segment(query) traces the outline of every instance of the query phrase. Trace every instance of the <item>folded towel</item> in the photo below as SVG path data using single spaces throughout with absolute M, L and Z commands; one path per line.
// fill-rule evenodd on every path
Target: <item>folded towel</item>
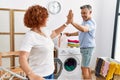
M 79 40 L 72 40 L 68 39 L 68 43 L 69 42 L 79 43 Z
M 102 74 L 105 78 L 108 72 L 109 68 L 109 66 L 110 62 L 104 61 L 104 65 L 102 70 Z
M 101 70 L 103 62 L 103 59 L 99 58 L 97 58 L 95 70 L 95 76 L 99 77 L 100 75 Z
M 79 47 L 81 45 L 78 43 L 68 43 L 68 46 L 71 47 Z
M 110 62 L 109 69 L 106 79 L 107 80 L 111 80 L 113 77 L 113 75 L 115 72 L 117 64 L 116 62 Z
M 117 64 L 116 67 L 115 73 L 116 75 L 120 75 L 120 64 Z

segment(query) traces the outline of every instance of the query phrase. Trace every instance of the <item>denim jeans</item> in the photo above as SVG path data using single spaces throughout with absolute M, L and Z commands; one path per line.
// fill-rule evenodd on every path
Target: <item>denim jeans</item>
M 82 58 L 81 65 L 83 67 L 89 67 L 91 59 L 93 53 L 94 47 L 89 47 L 91 48 L 87 47 L 89 48 L 81 48 L 80 50 Z
M 52 74 L 44 77 L 45 79 L 46 80 L 54 80 L 54 74 Z
M 54 74 L 52 74 L 44 77 L 45 79 L 46 80 L 54 80 Z M 31 80 L 26 76 L 28 79 L 26 80 Z

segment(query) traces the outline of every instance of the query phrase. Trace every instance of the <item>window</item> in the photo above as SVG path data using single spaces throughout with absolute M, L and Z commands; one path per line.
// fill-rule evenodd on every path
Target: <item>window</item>
M 19 50 L 20 44 L 25 33 L 25 32 L 29 30 L 29 28 L 25 27 L 23 22 L 23 18 L 24 16 L 25 10 L 12 9 L 0 8 L 0 52 L 4 52 L 17 51 Z M 9 67 L 8 62 L 10 58 L 10 66 L 12 67 L 16 65 L 14 64 L 16 59 L 16 57 L 14 56 L 10 57 L 12 56 L 10 56 L 6 57 L 3 61 L 4 61 L 4 64 L 3 64 L 2 64 L 4 67 Z M 5 64 L 6 65 L 8 66 L 5 66 L 3 65 Z
M 116 60 L 120 61 L 120 0 L 117 0 L 116 11 L 115 24 L 114 22 L 115 26 L 114 24 L 114 30 L 113 43 L 112 54 L 112 58 L 114 58 Z

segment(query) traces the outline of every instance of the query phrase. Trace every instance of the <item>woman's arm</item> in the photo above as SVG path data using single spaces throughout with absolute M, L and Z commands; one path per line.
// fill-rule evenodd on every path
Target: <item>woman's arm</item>
M 21 67 L 26 74 L 28 74 L 29 71 L 31 71 L 31 69 L 28 63 L 28 59 L 29 53 L 24 51 L 20 51 L 19 54 L 19 62 Z
M 53 31 L 51 35 L 51 38 L 54 38 L 62 32 L 67 26 L 69 24 L 72 22 L 73 16 L 72 10 L 69 10 L 69 12 L 67 16 L 67 20 L 66 23 L 61 26 Z
M 35 74 L 34 73 L 30 67 L 28 63 L 28 59 L 29 53 L 24 51 L 19 51 L 19 62 L 21 67 L 24 72 L 25 72 L 26 76 L 29 76 L 27 77 L 31 80 L 44 80 L 44 78 L 42 78 L 42 77 Z
M 68 23 L 66 23 L 64 24 L 58 28 L 52 31 L 51 37 L 52 39 L 56 37 L 58 35 L 67 27 Z

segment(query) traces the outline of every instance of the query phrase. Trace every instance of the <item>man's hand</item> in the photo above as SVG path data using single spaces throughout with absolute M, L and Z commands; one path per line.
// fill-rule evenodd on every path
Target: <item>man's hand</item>
M 64 33 L 64 35 L 68 36 L 68 37 L 72 35 L 69 33 Z
M 69 10 L 69 12 L 67 16 L 67 24 L 74 22 L 73 21 L 73 15 L 72 10 Z

